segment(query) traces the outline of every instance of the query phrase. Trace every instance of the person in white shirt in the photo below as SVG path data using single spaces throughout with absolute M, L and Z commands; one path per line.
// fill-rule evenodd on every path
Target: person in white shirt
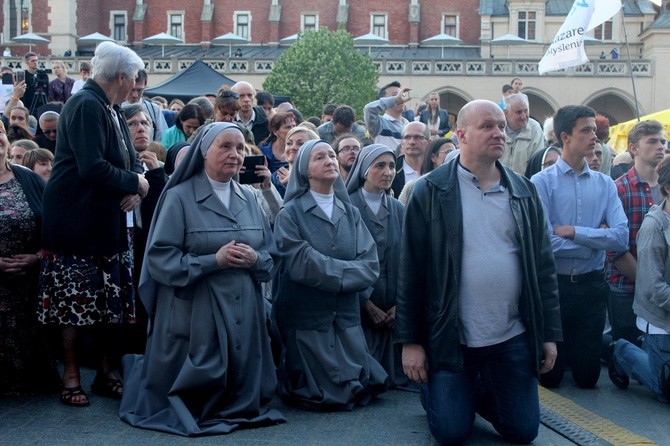
M 81 79 L 75 81 L 70 94 L 74 94 L 80 90 L 91 75 L 91 64 L 87 62 L 82 62 L 80 66 L 80 73 Z
M 414 121 L 405 126 L 402 133 L 401 154 L 398 158 L 396 166 L 396 176 L 391 187 L 395 197 L 399 196 L 406 182 L 418 179 L 421 175 L 421 167 L 423 162 L 423 158 L 430 140 L 430 132 L 427 126 L 421 122 Z

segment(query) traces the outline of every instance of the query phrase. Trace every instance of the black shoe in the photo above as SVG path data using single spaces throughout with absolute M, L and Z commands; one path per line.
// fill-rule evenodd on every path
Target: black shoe
M 619 373 L 616 368 L 615 363 L 614 352 L 615 342 L 612 342 L 609 347 L 610 358 L 608 362 L 608 374 L 610 379 L 614 385 L 621 389 L 628 389 L 630 381 L 628 376 L 624 374 Z
M 666 362 L 662 364 L 660 374 L 660 384 L 661 392 L 665 399 L 670 402 L 670 361 L 666 361 Z

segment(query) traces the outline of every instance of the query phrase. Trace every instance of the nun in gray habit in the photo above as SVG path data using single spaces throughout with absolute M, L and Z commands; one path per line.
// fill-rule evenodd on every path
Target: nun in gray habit
M 411 384 L 403 371 L 400 345 L 393 345 L 393 330 L 395 318 L 396 295 L 400 253 L 400 245 L 404 207 L 400 202 L 385 192 L 394 180 L 396 156 L 392 148 L 379 144 L 371 144 L 362 149 L 353 165 L 346 184 L 352 204 L 359 209 L 363 221 L 375 241 L 380 267 L 380 273 L 369 299 L 361 298 L 362 325 L 368 346 L 373 357 L 382 365 L 389 376 L 388 386 L 393 387 L 407 387 Z
M 365 405 L 375 396 L 385 390 L 387 375 L 381 366 L 369 353 L 361 325 L 359 300 L 362 293 L 367 299 L 379 274 L 377 255 L 374 241 L 362 220 L 358 209 L 351 204 L 339 171 L 335 153 L 329 144 L 322 140 L 310 140 L 298 150 L 284 199 L 284 204 L 275 221 L 275 236 L 281 257 L 278 294 L 273 307 L 274 316 L 284 344 L 284 352 L 279 373 L 278 393 L 285 403 L 313 410 L 350 410 L 357 405 Z
M 225 434 L 241 427 L 275 424 L 285 420 L 279 412 L 268 408 L 276 387 L 276 378 L 267 331 L 260 283 L 271 278 L 276 249 L 269 225 L 252 193 L 231 180 L 243 161 L 244 138 L 236 124 L 212 123 L 200 132 L 161 195 L 153 218 L 140 280 L 139 293 L 149 315 L 149 332 L 145 355 L 128 355 L 124 357 L 124 392 L 120 408 L 120 418 L 133 426 L 187 436 Z

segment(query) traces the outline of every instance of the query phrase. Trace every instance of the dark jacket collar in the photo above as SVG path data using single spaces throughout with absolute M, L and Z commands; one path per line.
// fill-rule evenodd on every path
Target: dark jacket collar
M 460 158 L 460 154 L 455 159 L 444 165 L 439 167 L 425 176 L 425 180 L 430 183 L 435 187 L 443 191 L 448 191 L 452 190 L 457 182 L 457 170 Z M 507 188 L 511 196 L 517 198 L 527 198 L 533 196 L 527 179 L 522 177 L 503 165 L 498 161 L 495 162 L 496 166 L 501 173 L 501 184 Z

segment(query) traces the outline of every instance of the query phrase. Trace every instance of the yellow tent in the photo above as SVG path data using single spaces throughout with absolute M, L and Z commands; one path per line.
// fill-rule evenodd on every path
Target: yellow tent
M 614 148 L 617 153 L 620 153 L 627 150 L 627 138 L 629 130 L 638 122 L 637 119 L 633 119 L 610 127 L 610 139 L 608 143 L 610 146 Z M 648 120 L 656 120 L 662 123 L 665 128 L 666 135 L 670 135 L 670 109 L 665 110 L 647 115 L 640 118 L 641 121 Z

